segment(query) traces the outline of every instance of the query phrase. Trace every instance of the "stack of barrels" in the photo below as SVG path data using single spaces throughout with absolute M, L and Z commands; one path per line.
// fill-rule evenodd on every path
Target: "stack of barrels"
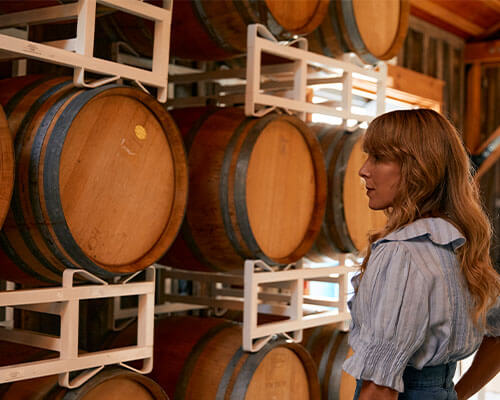
M 245 259 L 260 259 L 277 266 L 295 262 L 304 257 L 313 262 L 329 262 L 341 252 L 358 253 L 367 246 L 367 233 L 385 225 L 385 215 L 368 209 L 363 185 L 357 173 L 364 160 L 361 128 L 352 132 L 329 125 L 308 125 L 296 117 L 276 111 L 261 118 L 246 117 L 241 107 L 176 109 L 171 112 L 139 88 L 113 84 L 91 89 L 76 88 L 69 77 L 32 75 L 0 81 L 0 264 L 0 277 L 30 287 L 60 284 L 65 268 L 84 269 L 107 281 L 141 270 L 156 262 L 178 268 L 207 271 L 241 271 Z M 152 380 L 124 370 L 112 369 L 102 371 L 76 392 L 59 389 L 54 377 L 0 386 L 1 398 L 96 399 L 100 398 L 177 399 L 342 399 L 352 396 L 353 384 L 341 371 L 342 361 L 350 354 L 344 333 L 328 326 L 306 332 L 302 346 L 275 339 L 254 355 L 241 349 L 241 325 L 217 319 L 177 317 L 160 320 L 156 327 Z M 246 52 L 246 27 L 253 23 L 263 24 L 279 39 L 307 36 L 312 50 L 333 57 L 355 51 L 363 62 L 371 64 L 394 57 L 403 42 L 408 23 L 408 0 L 375 1 L 315 0 L 285 2 L 281 0 L 174 0 L 173 5 L 171 57 L 189 60 L 227 60 Z M 139 54 L 151 57 L 154 24 L 122 12 L 100 7 L 97 28 L 110 41 L 123 40 Z M 0 343 L 2 358 L 11 365 L 40 355 Z M 60 0 L 0 4 L 0 14 L 59 4 Z M 132 328 L 111 339 L 114 346 L 132 344 Z M 373 6 L 385 16 L 371 18 Z M 164 1 L 147 0 L 160 8 Z
M 223 60 L 240 55 L 246 51 L 247 34 L 246 25 L 258 23 L 264 25 L 277 38 L 281 40 L 291 39 L 296 36 L 307 36 L 311 50 L 332 57 L 339 57 L 348 52 L 355 52 L 364 63 L 372 64 L 395 57 L 402 46 L 408 30 L 410 4 L 409 0 L 321 0 L 294 1 L 276 0 L 228 0 L 224 1 L 202 0 L 175 0 L 173 4 L 171 56 L 191 60 Z M 99 25 L 108 36 L 127 43 L 141 55 L 152 56 L 152 39 L 154 35 L 154 25 L 145 21 L 138 22 L 132 17 L 124 13 L 114 13 L 105 16 L 99 20 Z M 162 0 L 146 0 L 150 3 L 161 6 Z

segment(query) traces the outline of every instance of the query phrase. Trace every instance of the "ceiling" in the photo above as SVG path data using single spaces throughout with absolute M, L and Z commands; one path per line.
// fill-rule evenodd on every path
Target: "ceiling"
M 410 0 L 411 8 L 411 14 L 456 35 L 461 37 L 468 41 L 480 41 L 491 40 L 500 38 L 500 0 Z

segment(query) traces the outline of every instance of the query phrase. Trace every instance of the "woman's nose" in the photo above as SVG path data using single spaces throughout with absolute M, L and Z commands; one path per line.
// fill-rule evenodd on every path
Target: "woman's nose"
M 358 172 L 359 176 L 363 178 L 364 178 L 368 177 L 369 173 L 368 166 L 368 160 L 366 160 L 361 167 Z

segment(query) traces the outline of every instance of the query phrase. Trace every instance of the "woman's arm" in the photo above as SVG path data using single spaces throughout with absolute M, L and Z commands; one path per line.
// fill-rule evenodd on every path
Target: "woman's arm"
M 455 387 L 457 394 L 459 400 L 464 400 L 469 398 L 478 391 L 500 372 L 500 337 L 489 337 L 485 336 L 476 354 L 470 367 L 461 378 Z
M 360 393 L 359 400 L 396 400 L 398 397 L 398 392 L 388 387 L 378 385 L 371 381 L 364 381 Z

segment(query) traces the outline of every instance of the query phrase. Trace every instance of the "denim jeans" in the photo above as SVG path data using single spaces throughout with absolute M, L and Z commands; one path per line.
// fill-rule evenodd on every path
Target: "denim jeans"
M 399 394 L 398 399 L 401 400 L 456 400 L 457 396 L 454 388 L 453 379 L 456 367 L 456 362 L 450 364 L 428 367 L 424 367 L 421 371 L 409 366 L 403 372 L 404 392 Z M 360 392 L 363 381 L 358 379 L 355 394 L 353 400 L 357 400 Z

